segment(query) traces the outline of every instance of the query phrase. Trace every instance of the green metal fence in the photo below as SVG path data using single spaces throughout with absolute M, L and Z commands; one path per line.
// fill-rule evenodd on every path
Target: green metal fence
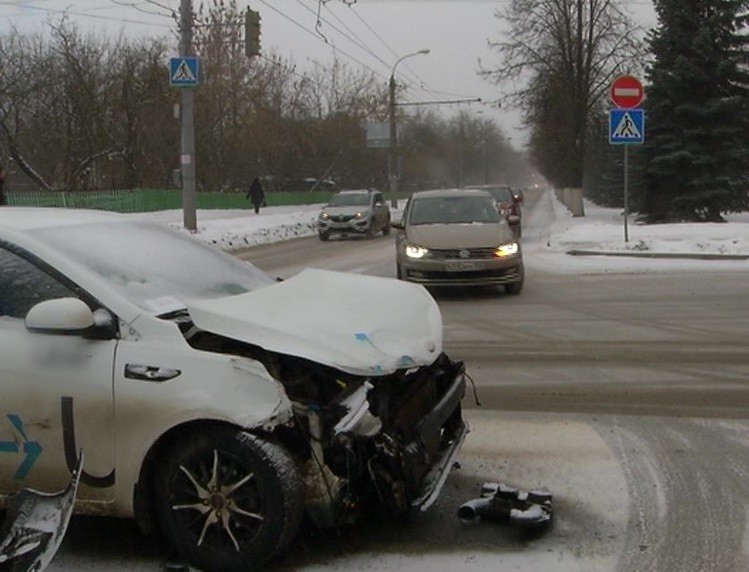
M 182 208 L 182 194 L 180 190 L 138 189 L 112 190 L 64 191 L 11 190 L 6 192 L 9 206 L 84 208 L 120 212 L 149 212 Z M 268 206 L 296 205 L 325 203 L 332 197 L 333 191 L 304 191 L 300 192 L 266 192 L 266 201 Z M 247 209 L 251 207 L 244 193 L 208 193 L 198 192 L 197 197 L 197 209 Z

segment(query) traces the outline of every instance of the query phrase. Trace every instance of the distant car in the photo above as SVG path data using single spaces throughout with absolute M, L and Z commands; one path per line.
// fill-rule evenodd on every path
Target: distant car
M 436 500 L 468 430 L 460 413 L 466 378 L 463 364 L 444 354 L 439 306 L 424 288 L 387 278 L 309 268 L 282 282 L 249 264 L 166 227 L 100 211 L 2 207 L 0 219 L 0 510 L 18 490 L 62 491 L 81 453 L 86 456 L 75 506 L 77 513 L 136 518 L 144 530 L 158 530 L 178 556 L 201 570 L 259 570 L 293 541 L 303 517 L 320 526 L 334 526 L 376 514 L 386 517 L 424 509 Z
M 325 205 L 319 215 L 317 223 L 317 229 L 320 240 L 327 241 L 332 234 L 345 235 L 363 235 L 372 236 L 379 231 L 386 236 L 390 231 L 390 211 L 381 192 L 369 189 L 354 189 L 350 190 L 343 190 L 334 195 L 329 203 Z
M 391 225 L 401 231 L 396 238 L 397 278 L 430 286 L 486 286 L 503 285 L 508 293 L 519 294 L 524 284 L 524 266 L 521 247 L 514 234 L 497 210 L 493 197 L 487 191 L 463 189 L 420 191 L 413 194 L 406 204 L 401 221 Z
M 498 209 L 501 215 L 505 217 L 509 225 L 515 233 L 517 237 L 521 237 L 522 233 L 522 212 L 520 204 L 523 199 L 522 192 L 507 185 L 473 185 L 466 188 L 483 190 L 491 194 L 494 198 Z

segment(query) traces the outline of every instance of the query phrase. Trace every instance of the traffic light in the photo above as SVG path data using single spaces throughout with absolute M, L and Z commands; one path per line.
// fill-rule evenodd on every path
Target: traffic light
M 245 18 L 245 52 L 248 57 L 256 56 L 260 56 L 260 13 L 252 10 L 248 7 Z

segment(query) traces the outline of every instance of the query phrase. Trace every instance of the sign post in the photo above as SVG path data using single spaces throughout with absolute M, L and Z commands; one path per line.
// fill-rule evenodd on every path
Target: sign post
M 628 216 L 629 212 L 628 195 L 628 150 L 630 144 L 643 144 L 645 135 L 644 111 L 637 108 L 644 99 L 644 88 L 638 79 L 628 74 L 617 78 L 612 84 L 610 90 L 610 99 L 618 108 L 609 110 L 609 144 L 624 144 L 624 228 L 625 242 L 628 242 Z

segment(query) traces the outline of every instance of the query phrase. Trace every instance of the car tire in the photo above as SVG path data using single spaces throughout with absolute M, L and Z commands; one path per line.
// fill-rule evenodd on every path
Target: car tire
M 329 234 L 327 231 L 323 231 L 318 234 L 320 240 L 323 241 L 328 241 L 329 239 Z
M 155 512 L 162 532 L 180 556 L 200 569 L 228 571 L 258 569 L 284 549 L 297 534 L 302 514 L 301 480 L 293 460 L 283 447 L 244 431 L 224 426 L 217 426 L 188 433 L 170 445 L 168 455 L 155 471 L 154 490 Z
M 387 236 L 390 234 L 391 230 L 390 223 L 390 219 L 388 218 L 382 230 L 383 236 Z
M 401 265 L 397 264 L 396 265 L 396 276 L 398 280 L 405 280 L 404 275 L 403 269 L 402 269 Z

